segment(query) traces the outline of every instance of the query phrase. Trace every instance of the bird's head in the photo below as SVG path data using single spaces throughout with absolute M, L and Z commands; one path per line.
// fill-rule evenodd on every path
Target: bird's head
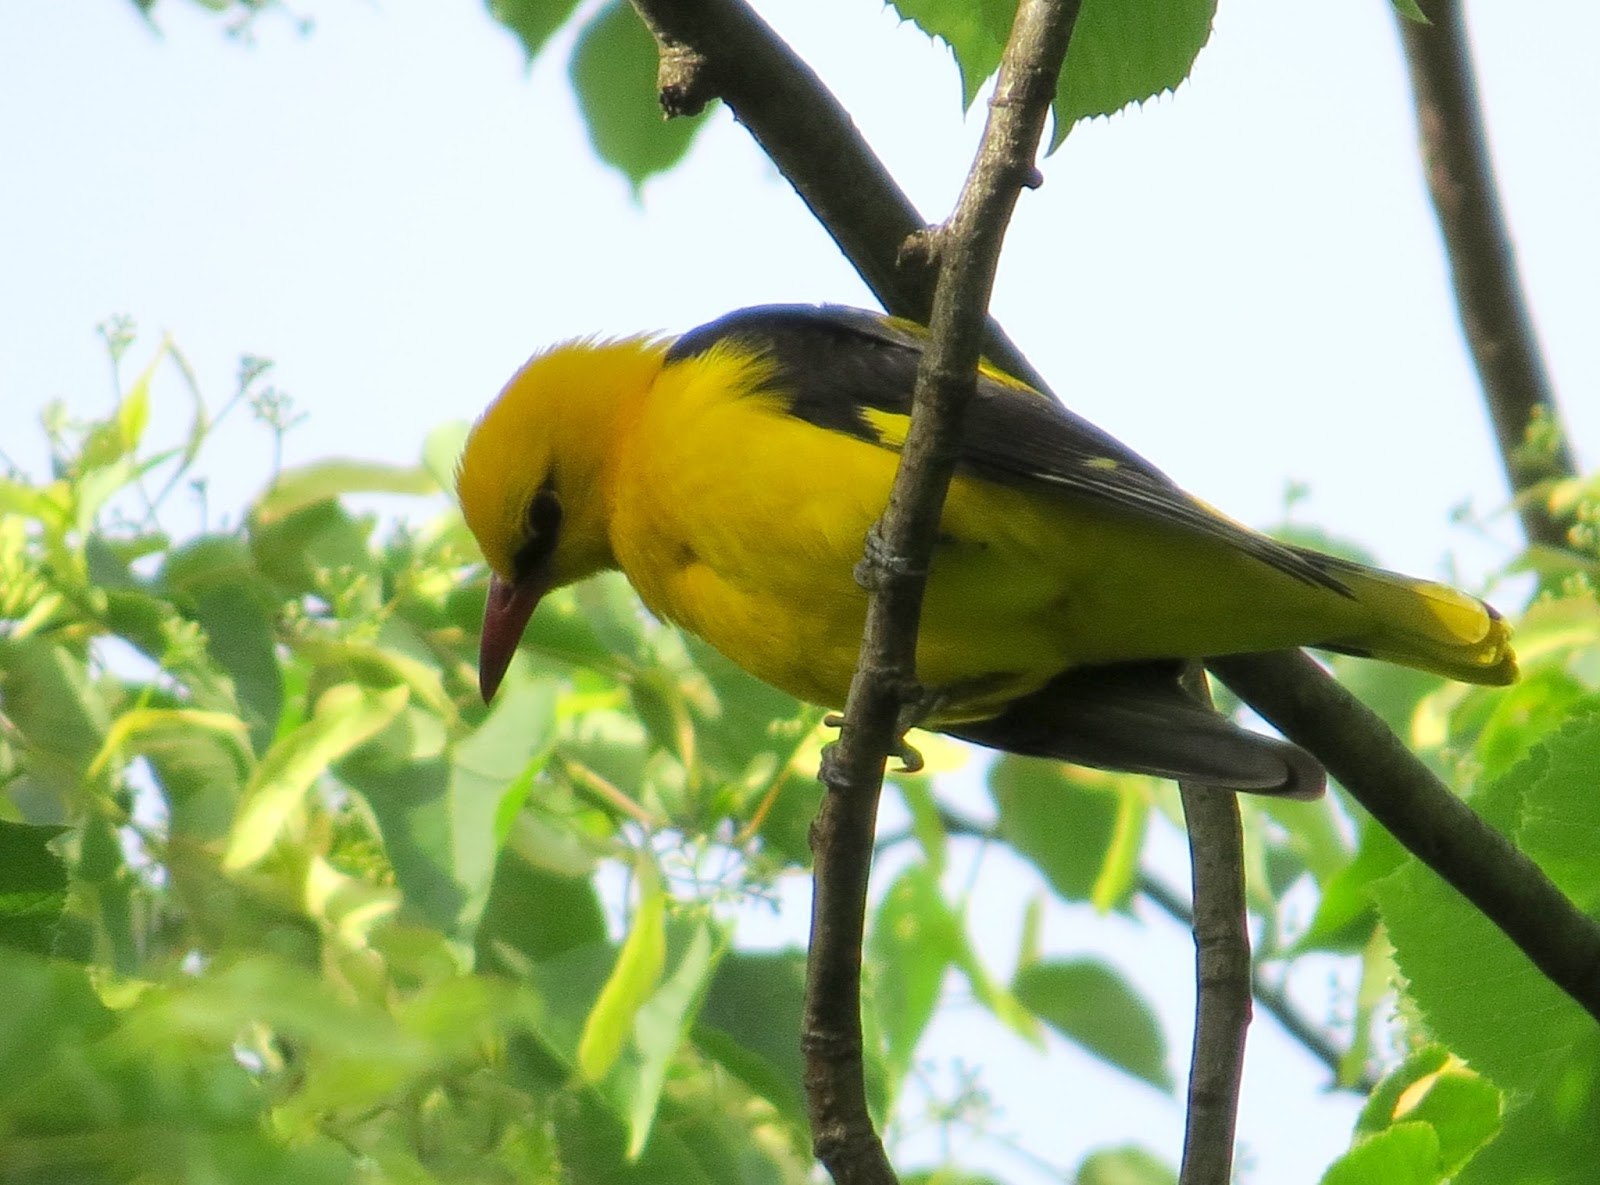
M 614 565 L 609 536 L 611 466 L 634 396 L 643 395 L 661 368 L 663 347 L 653 339 L 639 338 L 613 342 L 578 341 L 535 356 L 516 374 L 471 429 L 456 470 L 457 496 L 466 521 L 491 571 L 480 649 L 480 688 L 486 701 L 494 695 L 539 600 L 549 591 Z

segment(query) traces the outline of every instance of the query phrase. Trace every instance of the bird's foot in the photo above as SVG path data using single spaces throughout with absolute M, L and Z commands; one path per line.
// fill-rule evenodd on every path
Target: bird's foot
M 944 699 L 939 693 L 929 691 L 918 684 L 913 684 L 903 691 L 902 705 L 898 715 L 894 741 L 887 754 L 900 761 L 900 773 L 918 773 L 925 767 L 925 761 L 919 750 L 907 741 L 907 733 L 933 715 Z M 823 718 L 823 726 L 836 729 L 843 727 L 846 718 L 840 713 L 830 713 Z
M 887 577 L 902 577 L 926 570 L 891 550 L 881 533 L 881 523 L 875 523 L 869 528 L 865 541 L 864 556 L 855 566 L 853 574 L 858 585 L 868 591 L 877 590 Z

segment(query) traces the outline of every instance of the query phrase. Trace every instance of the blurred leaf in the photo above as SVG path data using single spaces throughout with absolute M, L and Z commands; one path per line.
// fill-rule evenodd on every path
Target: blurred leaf
M 0 821 L 0 948 L 40 955 L 51 953 L 58 926 L 67 901 L 68 877 L 63 861 L 48 845 L 66 829 L 52 826 L 34 826 Z
M 1059 895 L 1069 901 L 1091 900 L 1120 902 L 1130 890 L 1137 849 L 1142 840 L 1145 811 L 1138 801 L 1130 801 L 1118 787 L 1121 778 L 1076 770 L 1070 777 L 1061 764 L 1006 754 L 995 761 L 990 770 L 988 788 L 997 808 L 999 835 L 1036 866 Z
M 266 752 L 242 799 L 223 862 L 225 869 L 239 869 L 254 863 L 267 853 L 315 781 L 329 765 L 382 729 L 403 709 L 409 695 L 404 687 L 376 693 L 343 683 L 322 694 L 309 720 Z
M 576 1055 L 578 1069 L 586 1082 L 596 1083 L 606 1076 L 621 1054 L 641 1007 L 659 985 L 666 959 L 665 928 L 665 896 L 651 864 L 642 858 L 636 866 L 640 874 L 639 900 L 618 958 L 583 1028 Z
M 271 526 L 292 514 L 328 500 L 352 494 L 383 493 L 421 496 L 440 492 L 432 476 L 425 468 L 343 458 L 331 458 L 280 472 L 270 487 L 256 502 L 253 514 L 262 526 Z
M 283 709 L 284 689 L 276 649 L 275 606 L 241 539 L 207 536 L 168 554 L 162 581 L 171 596 L 183 602 L 205 631 L 208 655 L 232 678 L 239 707 L 248 725 L 253 751 L 262 754 L 273 738 Z
M 1336 874 L 1325 881 L 1321 897 L 1310 925 L 1293 946 L 1295 953 L 1312 950 L 1357 951 L 1367 943 L 1377 922 L 1377 907 L 1372 895 L 1373 884 L 1398 869 L 1406 858 L 1405 849 L 1381 826 L 1367 817 L 1360 825 L 1357 854 Z
M 1555 1061 L 1535 1090 L 1510 1097 L 1499 1134 L 1479 1151 L 1454 1178 L 1454 1185 L 1502 1185 L 1507 1182 L 1547 1182 L 1553 1185 L 1586 1185 L 1594 1179 L 1595 1165 L 1600 1162 L 1600 1040 L 1591 1029 L 1563 1060 Z
M 570 16 L 578 6 L 578 0 L 487 0 L 491 16 L 518 36 L 530 63 L 537 57 L 548 39 Z
M 712 974 L 726 947 L 726 934 L 706 918 L 676 917 L 667 921 L 665 959 L 659 984 L 639 1008 L 634 1020 L 630 1056 L 614 1066 L 605 1091 L 619 1100 L 629 1128 L 628 1159 L 637 1160 L 650 1136 L 669 1069 L 696 1018 Z M 580 1043 L 580 1068 L 584 1048 Z
M 367 542 L 369 528 L 359 523 L 335 502 L 326 500 L 269 520 L 252 517 L 249 538 L 251 551 L 260 572 L 290 595 L 321 592 L 318 572 L 348 571 L 364 574 L 375 579 L 377 575 Z
M 1155 1154 L 1141 1147 L 1131 1145 L 1095 1151 L 1081 1163 L 1074 1179 L 1075 1185 L 1177 1185 L 1178 1176 L 1167 1163 Z
M 1163 1034 L 1153 1011 L 1140 995 L 1110 966 L 1093 960 L 1033 963 L 1019 970 L 1011 988 L 1019 1000 L 1049 1026 L 1100 1059 L 1167 1093 L 1173 1089 Z
M 474 937 L 480 968 L 514 972 L 518 965 L 511 960 L 539 963 L 584 945 L 603 944 L 606 938 L 605 919 L 593 886 L 587 879 L 564 876 L 532 865 L 518 853 L 502 847 L 496 863 L 487 901 Z
M 570 75 L 595 154 L 627 177 L 637 196 L 646 178 L 677 165 L 704 122 L 705 115 L 664 119 L 657 96 L 657 43 L 625 0 L 611 0 L 581 29 L 570 66 Z
M 82 790 L 85 772 L 102 747 L 109 723 L 102 698 L 89 683 L 82 660 L 42 636 L 17 640 L 0 638 L 0 699 L 17 736 L 27 745 L 29 773 L 52 788 L 58 801 L 69 802 Z
M 781 1112 L 795 1131 L 808 1131 L 809 1119 L 801 1087 L 803 1072 L 799 1035 L 802 1023 L 805 964 L 800 952 L 734 952 L 721 960 L 712 979 L 693 1032 L 698 1046 Z
M 873 916 L 865 954 L 873 1022 L 884 1042 L 884 1067 L 891 1100 L 896 1097 L 912 1065 L 915 1049 L 935 1011 L 947 970 L 956 960 L 963 945 L 959 922 L 943 898 L 936 872 L 926 863 L 916 863 L 902 872 L 885 892 Z
M 1377 1135 L 1363 1139 L 1331 1166 L 1321 1179 L 1321 1185 L 1437 1185 L 1445 1179 L 1439 1167 L 1439 1140 L 1431 1125 L 1423 1122 L 1407 1122 L 1392 1126 Z

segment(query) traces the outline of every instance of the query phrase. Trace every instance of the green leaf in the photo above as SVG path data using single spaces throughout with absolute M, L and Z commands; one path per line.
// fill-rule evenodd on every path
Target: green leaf
M 1504 1089 L 1531 1089 L 1552 1066 L 1570 1059 L 1573 1046 L 1592 1032 L 1593 1021 L 1472 905 L 1414 859 L 1376 886 L 1377 900 L 1395 950 L 1396 964 L 1409 982 L 1410 993 L 1430 1031 Z M 1593 835 L 1592 773 L 1600 742 L 1600 717 L 1591 716 L 1574 722 L 1480 794 L 1490 821 L 1524 818 L 1522 847 L 1550 871 L 1558 886 L 1583 901 L 1593 896 L 1597 881 L 1582 835 Z
M 36 826 L 0 821 L 0 947 L 38 955 L 49 955 L 67 899 L 67 871 L 61 859 L 48 845 L 66 829 L 53 826 Z
M 1373 1091 L 1357 1120 L 1357 1138 L 1374 1136 L 1397 1123 L 1421 1121 L 1433 1126 L 1439 1145 L 1438 1165 L 1442 1173 L 1452 1175 L 1481 1147 L 1496 1135 L 1501 1123 L 1501 1091 L 1450 1055 L 1442 1046 L 1429 1045 L 1408 1056 L 1402 1064 L 1386 1076 Z
M 1130 890 L 1147 809 L 1140 800 L 1130 800 L 1114 776 L 1075 771 L 1071 776 L 1060 763 L 1006 754 L 991 766 L 988 785 L 997 810 L 999 834 L 1038 868 L 1059 895 L 1069 901 L 1093 900 L 1102 907 L 1122 901 Z
M 102 747 L 109 722 L 100 693 L 89 683 L 82 659 L 47 639 L 39 636 L 18 640 L 0 639 L 0 700 L 16 736 L 25 744 L 28 774 L 50 788 L 53 799 L 69 802 L 81 790 L 86 771 Z
M 808 1132 L 808 1113 L 801 1087 L 803 1072 L 799 1035 L 802 1026 L 805 960 L 800 952 L 732 952 L 719 963 L 693 1030 L 696 1045 L 783 1113 L 793 1131 Z
M 891 1100 L 896 1096 L 913 1063 L 914 1051 L 935 1010 L 948 968 L 958 959 L 963 943 L 960 924 L 944 900 L 936 874 L 927 863 L 917 863 L 900 874 L 885 893 L 874 914 L 866 948 L 866 969 L 870 985 L 870 1006 L 874 1025 L 883 1038 L 886 1080 Z
M 345 683 L 330 689 L 319 698 L 310 720 L 270 748 L 247 786 L 222 864 L 228 869 L 239 869 L 255 863 L 267 853 L 316 780 L 328 766 L 384 728 L 405 706 L 409 693 L 403 685 L 384 692 L 367 691 Z
M 627 935 L 614 966 L 584 1026 L 576 1054 L 577 1068 L 586 1082 L 596 1083 L 606 1076 L 621 1055 L 640 1009 L 659 985 L 666 958 L 665 933 L 665 896 L 652 865 L 643 859 L 637 865 L 640 875 L 640 898 Z
M 1189 74 L 1197 55 L 1209 38 L 1216 8 L 1215 0 L 1084 0 L 1074 31 L 1053 106 L 1054 126 L 1050 151 L 1055 151 L 1078 119 L 1111 114 L 1125 107 L 1176 88 Z
M 1437 1185 L 1445 1179 L 1439 1164 L 1439 1140 L 1432 1126 L 1423 1122 L 1405 1122 L 1391 1127 L 1379 1134 L 1362 1140 L 1331 1166 L 1321 1179 L 1321 1185 Z
M 284 696 L 274 623 L 278 606 L 265 581 L 256 573 L 252 558 L 240 539 L 229 537 L 203 537 L 169 554 L 161 578 L 166 593 L 181 604 L 205 631 L 207 653 L 232 679 L 239 709 L 248 726 L 253 750 L 261 754 L 274 737 L 283 708 Z
M 930 36 L 942 40 L 950 47 L 959 71 L 963 94 L 963 106 L 970 106 L 983 84 L 998 68 L 1016 11 L 1016 0 L 895 0 L 894 6 L 903 18 L 910 20 Z
M 607 1093 L 621 1101 L 629 1130 L 628 1159 L 637 1160 L 650 1136 L 669 1068 L 695 1020 L 714 970 L 726 947 L 727 934 L 704 918 L 672 918 L 667 925 L 665 966 L 658 986 L 638 1009 L 633 1025 L 631 1055 L 616 1065 L 607 1084 Z M 580 1069 L 584 1048 L 580 1043 Z
M 1377 921 L 1377 909 L 1371 892 L 1374 883 L 1395 871 L 1406 859 L 1405 849 L 1385 829 L 1367 817 L 1360 826 L 1357 855 L 1345 867 L 1326 881 L 1310 926 L 1294 945 L 1294 951 L 1323 950 L 1354 952 L 1365 946 Z
M 1425 25 L 1431 24 L 1416 0 L 1391 0 L 1394 10 L 1403 17 L 1409 20 Z
M 681 159 L 704 122 L 705 115 L 664 120 L 657 94 L 657 44 L 626 0 L 611 0 L 581 30 L 570 66 L 570 76 L 595 153 L 629 179 L 636 196 L 647 177 L 671 168 Z
M 1111 966 L 1092 960 L 1033 963 L 1019 970 L 1011 986 L 1016 997 L 1050 1027 L 1107 1063 L 1168 1093 L 1173 1087 L 1164 1038 L 1155 1014 L 1141 996 Z
M 536 58 L 550 36 L 568 19 L 578 6 L 578 0 L 488 0 L 488 8 L 493 18 L 518 36 L 530 63 Z
M 1553 1064 L 1535 1090 L 1511 1098 L 1499 1135 L 1481 1149 L 1455 1178 L 1454 1185 L 1500 1185 L 1507 1182 L 1537 1182 L 1541 1185 L 1591 1185 L 1600 1159 L 1600 1039 L 1592 1031 L 1568 1051 L 1567 1057 Z
M 527 964 L 545 961 L 584 945 L 603 944 L 606 936 L 605 918 L 593 886 L 588 879 L 563 875 L 535 866 L 513 849 L 500 849 L 487 899 L 474 939 L 480 968 L 512 972 Z
M 1526 792 L 1524 810 L 1518 837 L 1521 846 L 1542 866 L 1559 887 L 1583 907 L 1591 909 L 1600 904 L 1600 860 L 1596 859 L 1595 838 L 1600 835 L 1600 795 L 1595 794 L 1594 773 L 1600 766 L 1600 712 L 1593 710 L 1572 720 L 1543 744 L 1549 759 Z
M 1178 1177 L 1168 1163 L 1153 1153 L 1141 1147 L 1131 1145 L 1095 1151 L 1083 1160 L 1074 1179 L 1076 1185 L 1177 1185 Z
M 1188 75 L 1196 56 L 1209 38 L 1216 0 L 1083 0 L 1053 106 L 1055 128 L 1050 151 L 1059 146 L 1074 123 L 1083 118 L 1109 114 L 1177 87 Z M 965 104 L 970 106 L 985 80 L 998 68 L 1016 11 L 1016 0 L 894 0 L 900 14 L 950 46 L 959 67 Z
M 336 767 L 340 779 L 360 792 L 373 813 L 408 909 L 447 934 L 475 926 L 488 897 L 503 834 L 498 817 L 510 804 L 522 802 L 549 753 L 557 692 L 554 681 L 513 678 L 503 687 L 487 717 L 475 731 L 447 749 L 445 727 L 437 716 L 414 705 Z

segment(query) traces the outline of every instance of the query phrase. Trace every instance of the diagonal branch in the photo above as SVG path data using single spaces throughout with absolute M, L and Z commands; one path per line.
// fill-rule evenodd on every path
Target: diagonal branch
M 932 267 L 903 251 L 927 223 L 866 143 L 847 112 L 816 75 L 743 0 L 631 0 L 661 48 L 658 82 L 667 115 L 698 113 L 712 98 L 721 98 L 767 154 L 889 312 L 929 325 L 935 277 Z M 1044 389 L 1043 381 L 992 319 L 988 321 L 984 355 L 1017 376 Z
M 878 802 L 887 755 L 900 742 L 902 713 L 914 693 L 916 645 L 925 582 L 949 481 L 954 473 L 962 414 L 975 389 L 986 309 L 1007 225 L 1022 187 L 1038 184 L 1033 162 L 1077 12 L 1077 0 L 1023 0 L 1018 9 L 976 160 L 950 221 L 930 236 L 939 264 L 928 343 L 917 370 L 912 419 L 884 516 L 874 527 L 858 575 L 871 594 L 858 665 L 848 696 L 840 739 L 826 754 L 821 775 L 827 791 L 811 832 L 815 882 L 804 1023 L 805 1079 L 815 1151 L 839 1184 L 894 1179 L 867 1111 L 862 1067 L 859 983 L 865 907 Z
M 919 320 L 926 311 L 925 284 L 897 269 L 904 236 L 895 228 L 916 221 L 914 214 L 890 217 L 884 211 L 912 210 L 837 103 L 818 80 L 742 0 L 631 0 L 681 69 L 663 64 L 664 76 L 696 80 L 685 89 L 701 102 L 714 93 L 725 100 L 819 217 L 890 313 Z M 1480 824 L 1470 839 L 1444 847 L 1427 841 L 1437 816 L 1452 817 L 1465 807 L 1360 702 L 1302 654 L 1290 653 L 1229 658 L 1226 680 L 1243 699 L 1335 771 L 1359 767 L 1370 752 L 1397 750 L 1378 777 L 1360 779 L 1370 797 L 1382 796 L 1384 776 L 1403 778 L 1409 789 L 1377 815 L 1411 851 L 1457 888 L 1494 878 L 1497 869 L 1513 863 L 1538 884 L 1537 895 L 1552 906 L 1545 925 L 1518 919 L 1505 908 L 1485 909 L 1487 916 L 1588 1011 L 1600 1018 L 1600 984 L 1573 965 L 1563 944 L 1575 937 L 1583 951 L 1600 951 L 1600 927 L 1584 918 L 1506 838 Z M 991 337 L 984 352 L 998 364 L 1044 391 L 1049 389 L 1003 337 Z M 1567 967 L 1562 975 L 1551 974 L 1550 967 Z
M 1376 715 L 1322 674 L 1312 659 L 1299 651 L 1278 654 L 1210 660 L 1207 666 L 1290 739 L 1320 756 L 1333 776 L 1406 848 L 1438 873 L 1500 928 L 1548 977 L 1600 1021 L 1600 928 L 1572 904 L 1530 858 L 1450 792 L 1392 733 Z M 1348 737 L 1364 737 L 1364 746 L 1346 747 Z
M 1431 23 L 1423 24 L 1397 16 L 1411 80 L 1425 174 L 1449 261 L 1461 327 L 1477 368 L 1505 472 L 1528 542 L 1558 547 L 1566 545 L 1566 525 L 1551 515 L 1536 487 L 1551 479 L 1572 476 L 1576 469 L 1521 282 L 1493 170 L 1461 0 L 1424 0 L 1422 7 Z

